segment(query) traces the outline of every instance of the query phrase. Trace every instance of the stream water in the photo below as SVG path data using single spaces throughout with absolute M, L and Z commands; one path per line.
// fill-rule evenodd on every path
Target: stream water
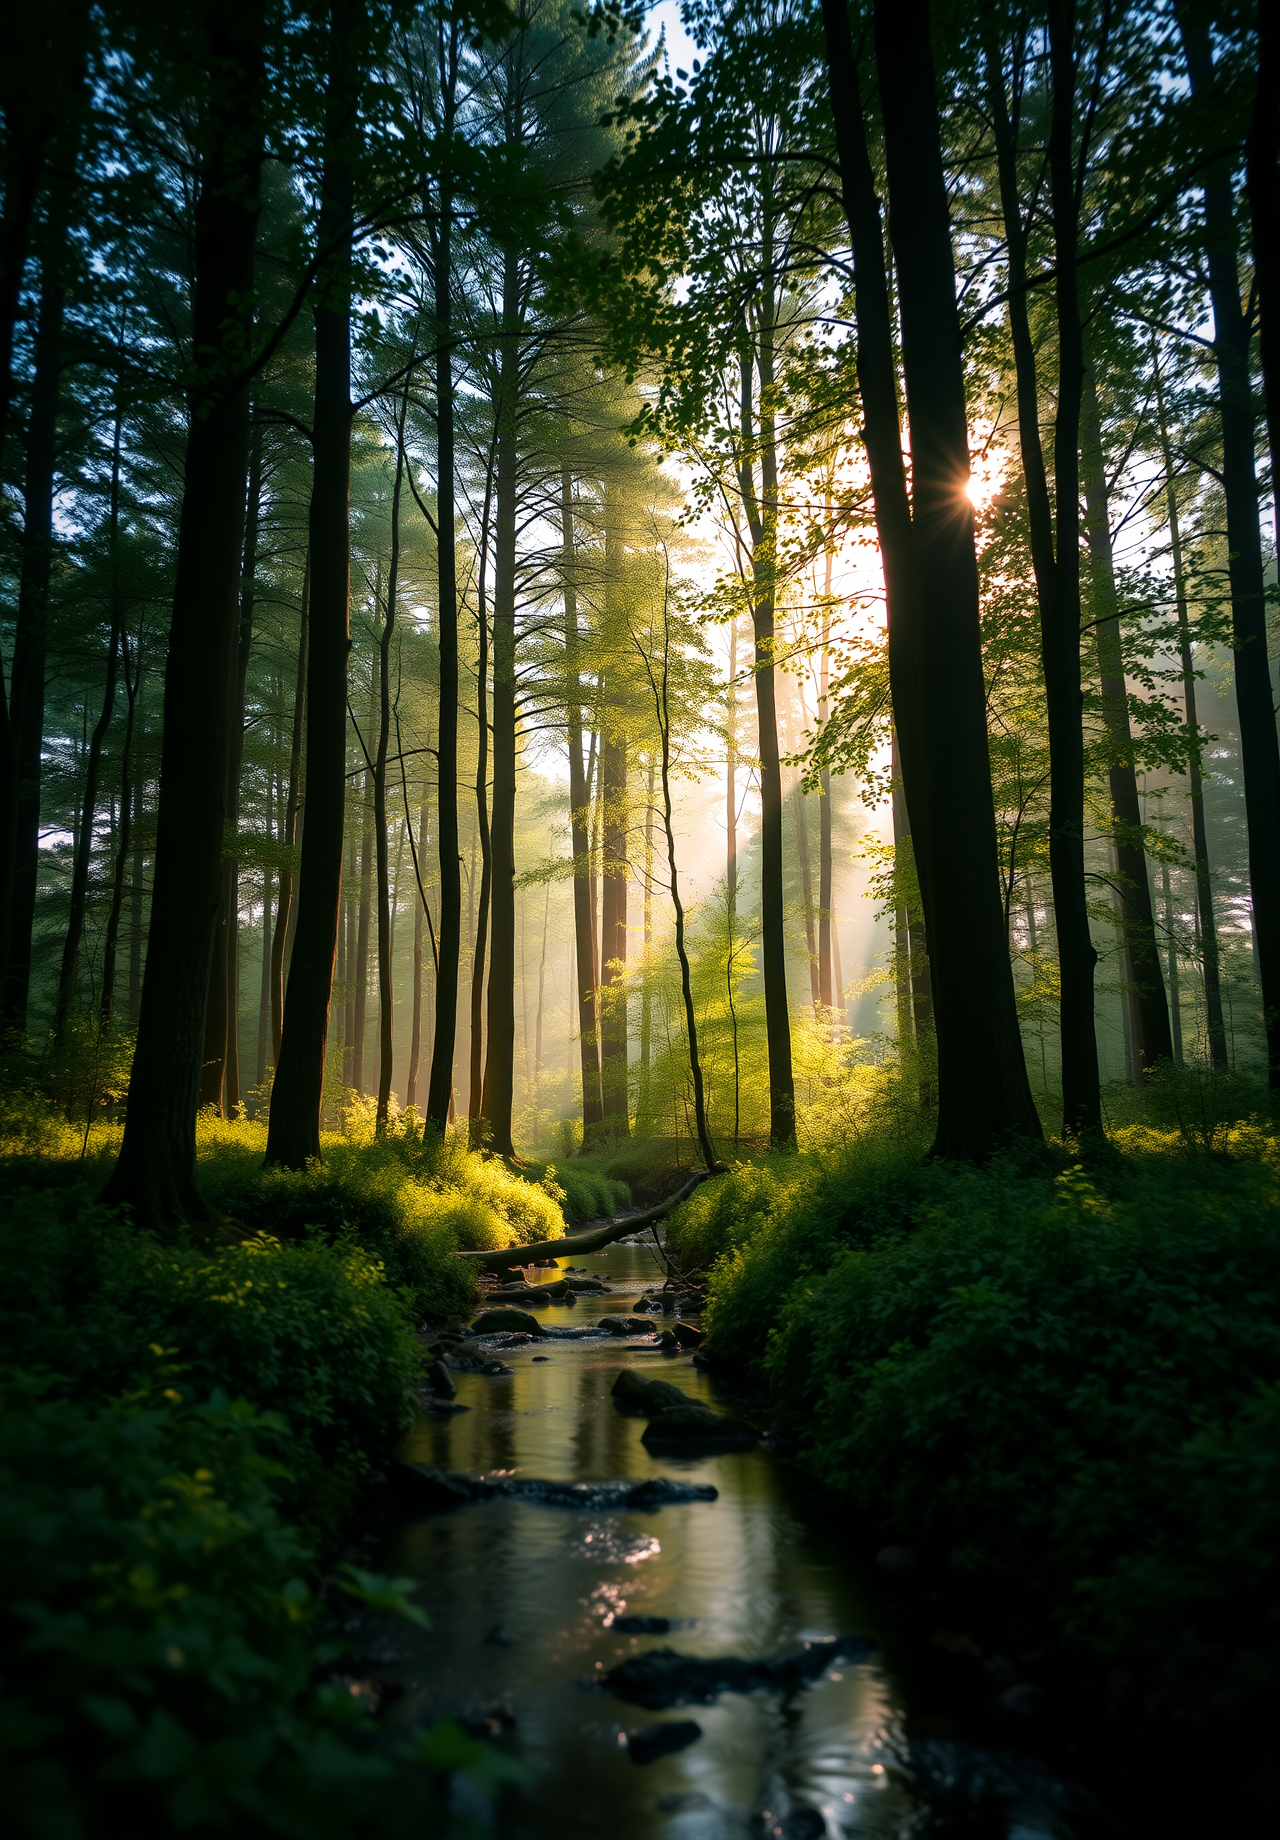
M 546 1338 L 500 1351 L 511 1375 L 457 1374 L 459 1413 L 421 1418 L 403 1455 L 446 1470 L 582 1481 L 665 1476 L 715 1485 L 719 1498 L 645 1511 L 592 1512 L 501 1498 L 391 1524 L 375 1557 L 385 1570 L 420 1581 L 416 1599 L 431 1618 L 428 1632 L 401 1625 L 384 1660 L 407 1688 L 400 1713 L 415 1720 L 450 1715 L 492 1732 L 528 1766 L 527 1784 L 504 1793 L 487 1818 L 496 1840 L 605 1836 L 607 1840 L 814 1840 L 821 1834 L 866 1840 L 979 1831 L 1009 1840 L 1047 1840 L 1084 1832 L 1031 1773 L 991 1795 L 939 1801 L 938 1783 L 981 1765 L 934 1720 L 913 1731 L 909 1702 L 886 1660 L 885 1602 L 865 1553 L 855 1558 L 837 1506 L 803 1485 L 767 1447 L 692 1458 L 652 1457 L 641 1442 L 644 1421 L 616 1409 L 609 1390 L 623 1365 L 675 1383 L 692 1396 L 732 1409 L 688 1356 L 666 1356 L 650 1341 L 564 1335 L 595 1322 L 605 1299 L 583 1297 L 576 1305 L 539 1310 Z M 811 1639 L 857 1632 L 878 1642 L 869 1660 L 832 1665 L 817 1682 L 793 1692 L 721 1693 L 715 1701 L 651 1713 L 595 1690 L 593 1682 L 625 1657 L 666 1645 L 693 1656 L 770 1657 Z M 578 1267 L 605 1276 L 623 1304 L 663 1280 L 653 1252 L 627 1245 L 582 1261 Z M 625 1736 L 653 1723 L 694 1718 L 702 1735 L 686 1749 L 640 1766 L 626 1750 Z M 616 1619 L 638 1615 L 671 1619 L 670 1633 L 623 1634 Z M 900 1766 L 916 1743 L 914 1771 Z

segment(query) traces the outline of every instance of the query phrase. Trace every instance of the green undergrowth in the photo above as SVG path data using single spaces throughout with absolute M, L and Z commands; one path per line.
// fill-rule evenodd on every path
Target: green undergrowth
M 1191 1724 L 1248 1720 L 1280 1690 L 1280 1148 L 1269 1122 L 1218 1120 L 1207 1137 L 1151 1114 L 1120 1129 L 1108 1153 L 1088 1167 L 1038 1155 L 977 1170 L 870 1151 L 763 1160 L 704 1186 L 670 1223 L 669 1243 L 686 1266 L 710 1269 L 708 1348 L 769 1389 L 780 1421 L 814 1475 L 851 1498 L 884 1535 L 918 1545 L 954 1571 L 998 1581 L 1034 1610 L 1074 1656 L 1104 1679 L 1114 1710 Z
M 581 1196 L 586 1190 L 543 1166 L 514 1170 L 498 1157 L 469 1149 L 461 1132 L 424 1145 L 416 1119 L 408 1114 L 384 1141 L 375 1140 L 371 1126 L 349 1135 L 328 1134 L 322 1139 L 323 1161 L 300 1172 L 263 1168 L 267 1129 L 262 1121 L 228 1121 L 204 1113 L 197 1124 L 197 1171 L 203 1195 L 226 1217 L 231 1232 L 262 1233 L 293 1243 L 316 1231 L 331 1243 L 351 1243 L 382 1263 L 388 1283 L 407 1292 L 419 1318 L 453 1318 L 471 1309 L 477 1295 L 475 1276 L 454 1253 L 530 1243 L 563 1235 L 568 1207 L 565 1190 Z M 95 1189 L 105 1182 L 119 1147 L 119 1126 L 97 1125 L 87 1134 L 47 1107 L 33 1115 L 30 1097 L 7 1105 L 0 1134 L 0 1195 L 21 1187 Z M 620 1183 L 603 1184 L 593 1172 L 589 1192 L 624 1206 L 628 1192 Z
M 25 1840 L 75 1840 L 118 1832 L 365 1837 L 396 1831 L 452 1771 L 465 1769 L 484 1783 L 505 1765 L 448 1726 L 393 1743 L 345 1683 L 339 1625 L 361 1601 L 377 1614 L 414 1613 L 398 1586 L 335 1563 L 332 1542 L 372 1465 L 394 1449 L 413 1414 L 420 1356 L 412 1294 L 390 1284 L 379 1260 L 350 1234 L 311 1229 L 290 1242 L 263 1234 L 219 1246 L 140 1233 L 124 1214 L 100 1208 L 84 1186 L 9 1191 L 0 1220 L 0 1754 L 10 1829 Z
M 292 1245 L 262 1235 L 213 1252 L 190 1243 L 163 1243 L 75 1191 L 30 1191 L 11 1196 L 0 1229 L 0 1348 L 6 1368 L 45 1376 L 50 1397 L 85 1401 L 155 1390 L 161 1372 L 183 1396 L 206 1401 L 216 1392 L 271 1410 L 274 1426 L 262 1434 L 264 1453 L 287 1468 L 276 1493 L 285 1509 L 325 1522 L 337 1518 L 372 1459 L 393 1446 L 409 1421 L 418 1357 L 407 1300 L 386 1284 L 380 1263 L 348 1239 L 330 1247 L 318 1234 Z
M 541 1183 L 558 1194 L 566 1222 L 573 1226 L 609 1218 L 631 1207 L 656 1202 L 672 1191 L 689 1172 L 677 1161 L 676 1146 L 667 1139 L 623 1139 L 617 1143 L 552 1161 L 522 1160 L 519 1171 L 527 1180 Z

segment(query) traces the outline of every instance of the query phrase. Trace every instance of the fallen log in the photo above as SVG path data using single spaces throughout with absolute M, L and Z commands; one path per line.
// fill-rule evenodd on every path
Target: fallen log
M 655 1207 L 635 1215 L 619 1217 L 556 1240 L 493 1250 L 460 1252 L 455 1256 L 490 1270 L 508 1269 L 537 1261 L 593 1253 L 664 1218 L 687 1199 L 700 1184 L 714 1174 L 724 1173 L 720 1169 L 698 1171 L 672 1196 Z

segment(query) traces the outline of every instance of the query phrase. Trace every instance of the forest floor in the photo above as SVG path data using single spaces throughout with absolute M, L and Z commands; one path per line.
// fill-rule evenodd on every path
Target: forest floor
M 0 1496 L 15 1805 L 93 1830 L 125 1807 L 163 1832 L 196 1809 L 208 1829 L 356 1834 L 410 1780 L 428 1801 L 451 1773 L 504 1768 L 459 1730 L 418 1739 L 413 1760 L 393 1756 L 373 1711 L 342 1686 L 342 1625 L 363 1600 L 415 1613 L 398 1586 L 338 1562 L 336 1539 L 368 1477 L 421 1409 L 425 1322 L 463 1329 L 482 1302 L 476 1273 L 456 1252 L 542 1241 L 667 1189 L 677 1176 L 665 1147 L 632 1143 L 598 1156 L 513 1167 L 464 1146 L 328 1138 L 324 1164 L 301 1174 L 262 1170 L 263 1127 L 201 1120 L 200 1180 L 229 1225 L 160 1240 L 95 1203 L 119 1133 L 13 1108 L 0 1158 Z M 715 1371 L 768 1408 L 780 1450 L 848 1507 L 923 1603 L 947 1605 L 948 1667 L 1013 1651 L 1026 1712 L 1091 1696 L 1115 1731 L 1180 1733 L 1227 1765 L 1259 1807 L 1277 1798 L 1269 1738 L 1280 1678 L 1280 1135 L 1263 1102 L 1197 1096 L 1184 1082 L 1117 1127 L 1092 1158 L 1052 1148 L 973 1169 L 927 1162 L 920 1137 L 871 1133 L 837 1148 L 744 1159 L 702 1187 L 665 1223 L 669 1257 L 706 1287 L 706 1353 Z

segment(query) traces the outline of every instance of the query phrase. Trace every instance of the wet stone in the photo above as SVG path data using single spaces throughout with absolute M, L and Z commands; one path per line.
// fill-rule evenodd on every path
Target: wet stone
M 666 1722 L 642 1728 L 627 1734 L 626 1741 L 628 1752 L 634 1762 L 641 1765 L 650 1763 L 661 1757 L 684 1749 L 702 1737 L 702 1728 L 692 1719 Z
M 410 1508 L 425 1511 L 448 1510 L 472 1503 L 501 1497 L 596 1511 L 615 1509 L 649 1510 L 671 1505 L 717 1500 L 719 1492 L 711 1485 L 695 1484 L 662 1477 L 598 1482 L 571 1482 L 527 1477 L 477 1476 L 439 1470 L 427 1465 L 397 1460 L 387 1467 L 387 1482 Z
M 818 1679 L 834 1662 L 865 1660 L 875 1645 L 863 1636 L 843 1636 L 812 1641 L 785 1655 L 755 1660 L 732 1657 L 708 1658 L 685 1656 L 667 1647 L 629 1658 L 602 1675 L 599 1685 L 604 1691 L 650 1710 L 662 1710 L 684 1701 L 709 1702 L 723 1691 L 747 1693 L 760 1688 L 791 1691 Z
M 707 1448 L 748 1448 L 759 1442 L 760 1432 L 744 1421 L 711 1413 L 695 1402 L 666 1410 L 651 1418 L 641 1440 L 647 1448 L 669 1446 Z
M 537 1336 L 543 1333 L 537 1319 L 524 1311 L 511 1308 L 494 1308 L 483 1311 L 471 1324 L 473 1335 L 485 1335 L 507 1332 L 520 1333 Z

